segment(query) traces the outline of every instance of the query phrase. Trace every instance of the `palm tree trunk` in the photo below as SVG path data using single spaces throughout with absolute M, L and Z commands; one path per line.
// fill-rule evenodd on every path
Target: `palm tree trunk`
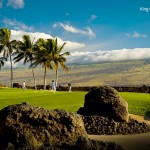
M 44 90 L 46 90 L 46 68 L 45 66 L 44 78 Z
M 56 79 L 55 86 L 57 90 L 58 77 L 58 69 L 56 69 Z
M 33 77 L 34 81 L 34 86 L 35 90 L 37 90 L 36 83 L 35 74 L 34 73 L 34 69 L 32 68 Z
M 10 58 L 11 68 L 11 88 L 13 88 L 13 72 L 12 63 L 12 59 L 10 54 Z

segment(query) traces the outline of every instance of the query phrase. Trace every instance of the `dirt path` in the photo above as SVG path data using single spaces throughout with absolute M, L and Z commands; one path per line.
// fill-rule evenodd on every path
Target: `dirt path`
M 149 125 L 150 125 L 150 117 L 144 116 L 142 116 L 130 114 L 130 117 L 135 119 L 136 120 L 141 121 L 139 122 L 144 122 Z
M 145 133 L 147 134 L 143 134 L 127 135 L 89 135 L 89 138 L 92 139 L 103 141 L 109 141 L 114 142 L 120 145 L 125 149 L 123 150 L 150 150 L 150 133 Z
M 89 135 L 89 138 L 102 141 L 109 141 L 114 142 L 120 145 L 125 149 L 123 150 L 150 150 L 150 133 L 145 133 L 141 134 L 127 135 Z M 150 125 L 150 117 L 145 117 L 136 115 L 132 115 L 132 113 L 130 116 L 135 119 L 141 122 L 144 122 Z

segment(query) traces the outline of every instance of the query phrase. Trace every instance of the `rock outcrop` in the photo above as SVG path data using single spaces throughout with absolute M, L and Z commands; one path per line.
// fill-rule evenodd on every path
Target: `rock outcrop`
M 125 121 L 127 122 L 129 118 L 128 107 L 128 105 L 126 101 L 120 96 L 119 95 L 117 91 L 113 88 L 105 86 L 101 87 L 99 87 L 91 90 L 90 92 L 85 95 L 85 98 L 84 107 L 81 107 L 78 112 L 79 114 L 86 115 L 97 115 L 111 118 L 117 121 Z
M 9 106 L 5 108 L 0 111 L 0 149 L 4 149 L 10 147 L 14 147 L 14 149 L 17 149 L 25 147 L 35 149 L 40 147 L 46 143 L 50 143 L 53 145 L 60 145 L 64 143 L 69 145 L 77 142 L 79 137 L 87 138 L 87 134 L 85 130 L 83 121 L 81 116 L 61 110 L 55 110 L 51 111 L 38 107 L 29 105 L 25 103 L 24 104 L 20 104 Z
M 0 149 L 7 150 L 17 150 L 15 149 L 24 150 L 35 150 L 33 149 L 40 150 L 63 150 L 61 149 L 70 150 L 97 150 L 101 149 L 114 150 L 122 150 L 122 147 L 118 145 L 113 142 L 107 142 L 92 140 L 87 138 L 87 133 L 85 130 L 84 124 L 81 116 L 76 114 L 70 113 L 63 110 L 55 110 L 51 111 L 35 106 L 31 106 L 26 103 L 14 105 L 5 108 L 0 111 Z

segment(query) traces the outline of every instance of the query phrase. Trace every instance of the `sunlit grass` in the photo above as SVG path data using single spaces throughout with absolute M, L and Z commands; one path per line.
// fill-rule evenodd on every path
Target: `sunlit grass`
M 16 104 L 24 102 L 28 102 L 29 104 L 39 106 L 48 109 L 64 109 L 71 112 L 78 112 L 76 111 L 80 108 L 79 107 L 83 106 L 84 102 L 84 97 L 87 92 L 56 92 L 54 93 L 50 91 L 38 90 L 26 90 L 25 92 L 20 89 L 15 89 L 3 88 L 1 89 L 0 90 L 0 109 L 1 109 L 9 105 Z M 138 93 L 120 92 L 122 93 L 118 93 L 128 102 L 129 109 L 129 113 L 134 114 L 141 115 L 150 114 L 147 112 L 150 112 L 150 94 L 142 93 Z
M 148 113 L 149 111 L 150 113 L 150 94 L 146 93 L 135 93 L 123 92 L 119 94 L 128 102 L 129 109 L 129 113 L 134 114 L 140 115 L 144 115 Z
M 50 91 L 38 90 L 26 90 L 25 92 L 20 89 L 0 89 L 0 109 L 1 109 L 9 105 L 25 102 L 27 102 L 32 105 L 36 105 L 47 109 L 64 109 L 68 111 L 76 112 L 78 109 L 78 108 L 82 106 L 84 102 L 84 94 L 85 96 L 86 92 L 56 92 L 54 93 Z

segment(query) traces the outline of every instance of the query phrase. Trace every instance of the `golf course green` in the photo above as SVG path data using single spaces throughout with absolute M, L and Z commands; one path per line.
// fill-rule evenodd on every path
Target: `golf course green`
M 34 105 L 42 107 L 48 109 L 64 109 L 71 112 L 75 112 L 76 113 L 79 108 L 79 107 L 83 106 L 84 102 L 84 97 L 87 92 L 54 92 L 56 93 L 46 90 L 47 91 L 41 90 L 32 90 L 26 89 L 28 90 L 24 91 L 22 89 L 0 88 L 0 109 L 2 109 L 7 106 L 10 105 L 15 104 L 19 104 L 23 102 L 27 102 L 31 105 Z M 145 115 L 150 116 L 150 94 L 144 93 L 121 92 L 120 92 L 119 94 L 128 102 L 129 109 L 129 113 L 132 114 L 144 116 Z

